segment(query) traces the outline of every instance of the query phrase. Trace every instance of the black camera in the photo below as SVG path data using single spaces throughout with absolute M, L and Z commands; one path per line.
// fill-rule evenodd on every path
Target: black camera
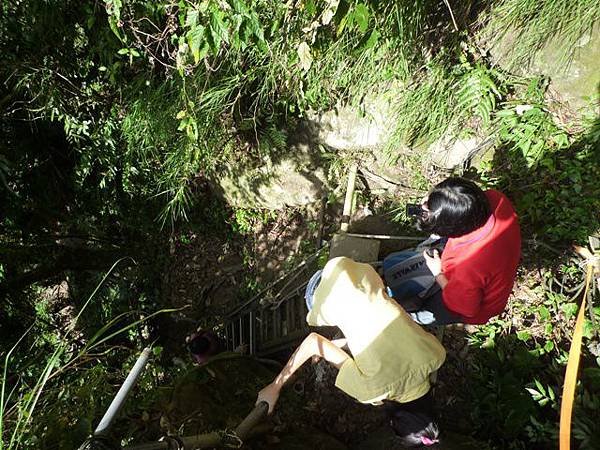
M 421 205 L 419 204 L 406 204 L 406 215 L 409 217 L 418 217 L 422 215 L 423 213 L 423 209 Z

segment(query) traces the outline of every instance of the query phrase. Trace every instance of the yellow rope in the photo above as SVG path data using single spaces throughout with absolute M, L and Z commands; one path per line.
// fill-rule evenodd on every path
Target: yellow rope
M 586 284 L 583 299 L 580 307 L 570 348 L 563 389 L 562 397 L 560 418 L 559 447 L 560 450 L 570 450 L 571 434 L 571 425 L 572 413 L 578 370 L 581 353 L 581 349 L 586 302 L 594 270 L 594 266 L 591 260 L 588 260 L 586 276 Z

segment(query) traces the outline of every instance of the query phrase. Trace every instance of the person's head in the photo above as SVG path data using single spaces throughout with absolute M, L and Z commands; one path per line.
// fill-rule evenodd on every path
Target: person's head
M 423 446 L 427 447 L 435 444 L 439 442 L 439 428 L 433 418 L 431 403 L 432 399 L 429 393 L 418 399 L 408 403 L 386 402 L 386 407 L 391 426 L 397 437 L 400 445 L 404 447 L 419 447 Z
M 423 213 L 417 220 L 417 226 L 420 230 L 436 234 L 443 237 L 459 237 L 469 233 L 483 226 L 488 219 L 491 213 L 489 202 L 484 192 L 473 182 L 462 178 L 454 177 L 445 180 L 434 187 L 423 203 Z
M 211 347 L 211 341 L 207 336 L 203 335 L 199 335 L 191 339 L 188 343 L 188 348 L 191 353 L 195 355 L 200 355 L 204 356 L 208 352 Z

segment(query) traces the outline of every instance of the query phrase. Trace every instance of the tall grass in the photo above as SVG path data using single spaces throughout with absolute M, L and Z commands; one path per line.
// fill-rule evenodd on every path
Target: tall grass
M 454 117 L 452 79 L 447 69 L 441 65 L 433 64 L 425 71 L 421 77 L 416 80 L 403 92 L 397 108 L 396 134 L 400 141 L 410 145 L 433 142 L 448 128 Z
M 26 448 L 31 445 L 32 431 L 37 410 L 41 406 L 49 406 L 49 402 L 64 389 L 60 381 L 68 371 L 88 360 L 94 360 L 91 354 L 99 349 L 111 339 L 134 328 L 158 314 L 176 311 L 171 309 L 160 310 L 141 319 L 131 321 L 130 323 L 115 330 L 115 326 L 134 314 L 135 311 L 127 312 L 119 315 L 100 328 L 87 342 L 83 347 L 77 348 L 73 335 L 78 321 L 107 279 L 122 260 L 118 260 L 109 270 L 86 301 L 63 336 L 56 336 L 50 354 L 42 357 L 41 366 L 36 360 L 31 360 L 30 370 L 36 371 L 32 378 L 22 373 L 14 384 L 9 375 L 10 369 L 17 359 L 26 360 L 25 352 L 34 350 L 39 351 L 37 344 L 43 338 L 34 338 L 28 349 L 22 348 L 36 328 L 35 323 L 29 328 L 5 355 L 3 361 L 0 395 L 0 450 L 14 450 Z M 48 389 L 52 383 L 52 394 Z M 21 351 L 20 356 L 16 355 L 17 350 Z M 38 424 L 42 428 L 47 424 Z
M 213 176 L 221 164 L 235 164 L 237 171 L 250 166 L 265 130 L 276 124 L 292 122 L 310 110 L 327 110 L 346 103 L 360 103 L 366 92 L 391 80 L 406 79 L 422 60 L 427 48 L 426 36 L 432 9 L 440 7 L 432 1 L 409 4 L 399 1 L 390 2 L 353 1 L 340 4 L 330 22 L 323 24 L 322 9 L 309 10 L 308 6 L 291 11 L 283 3 L 257 2 L 252 6 L 260 18 L 268 45 L 267 53 L 257 45 L 224 46 L 216 58 L 209 58 L 185 76 L 142 88 L 143 100 L 136 84 L 129 94 L 133 98 L 123 123 L 122 131 L 128 145 L 132 165 L 139 160 L 141 172 L 150 176 L 154 173 L 157 193 L 165 198 L 166 207 L 161 216 L 162 223 L 185 216 L 192 200 L 190 182 L 199 173 Z M 297 51 L 301 43 L 309 45 L 313 62 L 310 68 L 302 69 Z M 183 120 L 193 123 L 193 132 L 178 130 L 178 111 Z M 253 133 L 240 133 L 250 123 Z M 358 10 L 362 11 L 360 21 L 353 15 Z
M 484 35 L 493 41 L 506 37 L 508 33 L 512 33 L 510 48 L 505 55 L 507 68 L 514 69 L 523 64 L 530 62 L 536 51 L 542 48 L 550 42 L 559 50 L 555 57 L 558 66 L 564 66 L 575 55 L 578 40 L 592 29 L 600 20 L 600 2 L 593 0 L 501 0 L 492 8 L 490 21 L 484 27 Z
M 472 55 L 462 53 L 454 65 L 448 63 L 449 57 L 442 55 L 430 63 L 399 93 L 399 97 L 395 110 L 395 129 L 387 145 L 387 151 L 391 157 L 398 147 L 405 145 L 413 147 L 426 146 L 441 138 L 447 132 L 455 137 L 467 133 L 475 134 L 484 132 L 490 127 L 497 103 L 507 92 L 508 77 L 500 71 L 488 67 L 481 61 L 472 61 Z

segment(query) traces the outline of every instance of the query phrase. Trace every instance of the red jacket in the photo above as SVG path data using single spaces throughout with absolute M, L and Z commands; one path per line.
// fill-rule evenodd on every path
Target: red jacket
M 442 254 L 442 270 L 449 282 L 442 291 L 444 303 L 448 309 L 464 317 L 464 322 L 471 324 L 484 324 L 493 316 L 500 314 L 504 309 L 513 287 L 520 255 L 521 243 L 520 230 L 516 213 L 507 197 L 498 191 L 488 189 L 485 193 L 490 203 L 492 214 L 483 226 L 464 236 L 449 239 Z

